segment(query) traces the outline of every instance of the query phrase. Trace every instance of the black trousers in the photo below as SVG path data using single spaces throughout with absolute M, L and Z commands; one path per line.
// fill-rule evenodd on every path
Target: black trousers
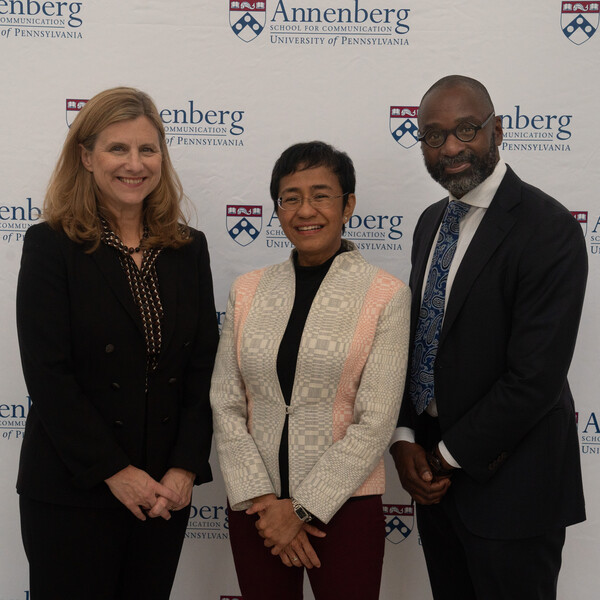
M 478 537 L 467 530 L 457 511 L 451 487 L 440 504 L 429 506 L 417 505 L 417 520 L 434 599 L 441 600 L 555 600 L 558 576 L 561 565 L 561 555 L 565 537 L 565 528 L 558 528 L 543 535 L 526 539 L 497 540 Z
M 169 521 L 159 518 L 138 521 L 125 507 L 109 509 L 64 506 L 40 502 L 21 496 L 20 505 L 22 537 L 30 568 L 30 600 L 104 600 L 139 599 L 168 600 L 172 587 L 187 525 L 190 507 L 173 513 Z
M 417 505 L 417 522 L 427 565 L 434 600 L 555 600 L 557 583 L 565 537 L 565 527 L 559 527 L 540 536 L 522 539 L 497 540 L 478 537 L 470 532 L 465 526 L 457 510 L 451 485 L 449 491 L 439 504 L 429 506 Z M 419 441 L 427 450 L 440 442 L 441 436 L 438 419 L 423 413 Z

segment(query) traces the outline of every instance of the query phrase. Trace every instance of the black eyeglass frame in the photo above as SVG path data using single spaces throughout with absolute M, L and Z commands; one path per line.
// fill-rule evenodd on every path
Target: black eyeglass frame
M 480 126 L 469 121 L 461 121 L 453 130 L 431 129 L 422 134 L 418 130 L 417 135 L 418 142 L 423 142 L 430 147 L 436 149 L 442 147 L 450 134 L 454 135 L 459 141 L 466 143 L 473 141 L 477 135 L 478 132 L 487 126 L 491 119 L 495 116 L 495 112 L 493 110 Z M 444 134 L 442 142 L 438 145 L 432 146 L 426 139 L 427 135 L 433 131 L 438 131 Z M 474 131 L 473 136 L 468 139 L 461 138 L 458 134 L 458 128 L 465 124 L 472 126 Z
M 305 197 L 299 196 L 300 203 L 297 207 L 289 208 L 285 208 L 283 205 L 283 198 L 281 197 L 277 198 L 277 206 L 285 211 L 296 211 L 300 209 L 303 204 Z M 346 192 L 340 195 L 332 196 L 327 196 L 327 202 L 331 201 L 341 197 L 342 198 L 351 192 Z M 306 197 L 306 199 L 311 206 L 316 206 L 313 203 L 315 199 L 314 197 Z M 319 206 L 319 202 L 316 203 L 317 209 Z M 325 198 L 322 199 L 325 200 Z

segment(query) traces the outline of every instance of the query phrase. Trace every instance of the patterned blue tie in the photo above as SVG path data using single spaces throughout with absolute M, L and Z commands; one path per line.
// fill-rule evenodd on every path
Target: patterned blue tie
M 416 330 L 410 380 L 410 396 L 418 415 L 423 412 L 434 398 L 434 366 L 444 313 L 446 285 L 450 266 L 454 256 L 459 235 L 459 222 L 469 212 L 470 206 L 459 201 L 451 201 L 448 205 L 441 225 L 426 284 Z

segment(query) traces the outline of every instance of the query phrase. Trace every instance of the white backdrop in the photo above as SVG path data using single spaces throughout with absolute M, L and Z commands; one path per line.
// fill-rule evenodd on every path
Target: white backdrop
M 296 0 L 230 1 L 88 0 L 64 3 L 53 0 L 0 0 L 0 316 L 3 334 L 0 338 L 0 600 L 27 600 L 27 566 L 20 539 L 15 481 L 19 449 L 28 403 L 16 345 L 14 298 L 23 233 L 38 218 L 47 181 L 79 101 L 116 84 L 140 87 L 155 99 L 167 129 L 172 157 L 192 204 L 192 222 L 205 231 L 210 244 L 218 310 L 223 312 L 230 283 L 239 273 L 285 259 L 289 252 L 273 214 L 267 186 L 274 161 L 292 143 L 320 138 L 350 153 L 357 170 L 357 208 L 347 232 L 368 259 L 407 281 L 412 231 L 423 208 L 444 195 L 425 170 L 414 136 L 415 107 L 430 84 L 446 74 L 461 73 L 480 79 L 488 88 L 506 130 L 500 153 L 522 178 L 555 196 L 580 219 L 589 248 L 590 274 L 584 315 L 570 377 L 577 404 L 588 513 L 587 523 L 569 529 L 558 597 L 570 600 L 595 600 L 599 586 L 600 427 L 597 418 L 600 371 L 596 365 L 599 323 L 600 205 L 594 194 L 600 188 L 598 107 L 600 55 L 599 2 L 454 0 L 440 3 L 429 0 Z M 224 492 L 214 455 L 215 481 L 195 490 L 192 515 L 173 595 L 175 599 L 219 600 L 240 598 L 229 548 Z M 381 599 L 428 600 L 431 596 L 408 497 L 388 462 L 388 535 Z

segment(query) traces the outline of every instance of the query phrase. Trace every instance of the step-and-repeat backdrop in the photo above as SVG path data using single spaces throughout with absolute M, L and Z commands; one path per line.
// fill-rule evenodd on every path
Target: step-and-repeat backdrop
M 500 153 L 522 178 L 547 191 L 570 209 L 585 233 L 591 267 L 584 315 L 570 377 L 576 400 L 588 512 L 588 522 L 569 529 L 558 596 L 570 600 L 596 600 L 600 586 L 598 551 L 600 540 L 600 418 L 598 353 L 600 278 L 600 129 L 598 111 L 600 59 L 599 2 L 455 0 L 214 0 L 210 2 L 143 0 L 0 0 L 0 464 L 0 600 L 27 600 L 27 563 L 21 546 L 15 480 L 19 449 L 30 402 L 21 373 L 15 328 L 15 289 L 24 232 L 39 219 L 45 187 L 69 126 L 86 99 L 109 86 L 130 85 L 150 93 L 162 113 L 172 157 L 190 200 L 191 221 L 207 233 L 210 245 L 218 311 L 222 322 L 229 286 L 236 275 L 286 258 L 290 250 L 269 199 L 268 184 L 274 160 L 292 143 L 320 138 L 350 153 L 358 172 L 357 207 L 346 234 L 370 260 L 407 281 L 412 232 L 421 210 L 444 194 L 426 173 L 416 138 L 416 108 L 424 91 L 441 76 L 459 72 L 479 79 L 488 87 L 505 130 Z M 176 600 L 216 600 L 240 598 L 229 547 L 226 500 L 216 458 L 212 457 L 216 481 L 196 489 L 186 540 L 173 595 Z M 384 498 L 388 526 L 381 599 L 431 599 L 412 506 L 388 460 L 388 489 Z

